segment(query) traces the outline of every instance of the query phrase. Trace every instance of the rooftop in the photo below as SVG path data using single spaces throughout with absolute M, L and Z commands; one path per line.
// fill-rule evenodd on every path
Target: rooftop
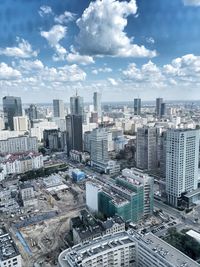
M 14 242 L 11 237 L 6 231 L 4 228 L 0 228 L 0 262 L 3 261 L 4 261 L 17 256 L 20 255 L 18 250 Z
M 146 243 L 144 244 L 150 248 L 150 249 L 154 251 L 154 254 L 158 255 L 158 257 L 164 258 L 166 261 L 167 262 L 171 264 L 171 266 L 182 267 L 199 267 L 200 265 L 184 254 L 180 251 L 175 248 L 169 244 L 151 233 L 148 233 L 142 237 L 140 241 Z
M 88 242 L 85 244 L 79 244 L 75 246 L 71 249 L 71 248 L 64 251 L 59 255 L 59 262 L 60 266 L 65 267 L 73 266 L 74 267 L 78 267 L 81 262 L 82 261 L 90 257 L 112 248 L 119 247 L 125 244 L 132 243 L 132 239 L 131 238 L 126 232 L 122 232 L 114 235 L 108 235 L 103 237 L 99 237 L 90 242 Z

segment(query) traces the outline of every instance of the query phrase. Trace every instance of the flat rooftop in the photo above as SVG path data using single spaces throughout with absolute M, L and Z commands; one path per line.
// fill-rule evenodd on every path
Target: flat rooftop
M 167 262 L 171 264 L 171 266 L 180 267 L 199 267 L 200 265 L 196 262 L 183 253 L 172 246 L 163 240 L 156 236 L 151 233 L 148 233 L 141 238 L 140 242 L 143 242 L 149 248 L 155 252 L 153 253 L 158 255 L 158 257 L 164 258 L 166 261 Z
M 3 261 L 4 261 L 17 256 L 20 255 L 20 254 L 16 246 L 9 233 L 8 234 L 4 228 L 0 228 L 0 262 Z
M 120 233 L 113 235 L 115 236 L 110 235 L 102 237 L 97 238 L 92 241 L 85 244 L 80 245 L 80 244 L 73 247 L 62 252 L 59 256 L 59 262 L 60 266 L 65 267 L 72 267 L 70 266 L 76 267 L 81 266 L 80 263 L 87 258 L 88 258 L 95 255 L 112 248 L 119 247 L 122 245 L 126 244 L 130 244 L 134 245 L 132 238 L 125 232 Z

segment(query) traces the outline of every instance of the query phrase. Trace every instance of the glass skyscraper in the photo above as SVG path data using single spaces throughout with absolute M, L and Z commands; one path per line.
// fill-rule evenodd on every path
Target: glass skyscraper
M 6 96 L 4 97 L 3 98 L 3 109 L 4 113 L 5 127 L 7 129 L 14 130 L 14 128 L 13 117 L 18 116 L 22 116 L 22 107 L 21 98 L 19 97 L 10 96 Z
M 76 96 L 70 97 L 70 111 L 71 115 L 74 115 L 83 116 L 83 97 L 81 97 L 76 94 Z

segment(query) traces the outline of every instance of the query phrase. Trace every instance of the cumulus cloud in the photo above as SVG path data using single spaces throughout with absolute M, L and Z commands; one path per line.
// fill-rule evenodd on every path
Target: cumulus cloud
M 129 38 L 124 30 L 127 25 L 127 16 L 136 14 L 137 10 L 136 1 L 132 0 L 128 2 L 127 1 L 109 0 L 96 0 L 95 2 L 91 2 L 88 8 L 87 7 L 81 17 L 77 20 L 77 24 L 80 30 L 80 31 L 77 37 L 77 41 L 79 48 L 80 53 L 91 55 L 102 56 L 106 55 L 110 56 L 127 57 L 152 57 L 156 56 L 156 51 L 151 51 L 142 46 L 133 43 L 133 38 Z
M 57 68 L 45 68 L 43 74 L 43 79 L 45 80 L 57 82 L 73 82 L 84 81 L 86 78 L 86 73 L 80 68 L 75 64 L 71 65 L 66 65 L 62 67 Z
M 55 25 L 48 31 L 42 31 L 40 32 L 41 36 L 45 38 L 48 42 L 51 47 L 54 48 L 54 49 L 56 53 L 53 57 L 54 60 L 64 60 L 65 58 L 66 53 L 67 53 L 66 49 L 62 46 L 61 46 L 59 42 L 66 36 L 67 29 L 65 26 L 61 25 Z
M 183 0 L 184 5 L 189 6 L 200 6 L 200 0 Z
M 99 73 L 108 73 L 112 72 L 112 69 L 107 67 L 103 67 L 105 68 L 100 68 L 92 70 L 92 73 L 96 75 Z
M 9 57 L 22 58 L 27 58 L 36 57 L 38 55 L 38 51 L 33 51 L 31 44 L 27 41 L 23 39 L 17 38 L 17 40 L 18 46 L 12 47 L 0 48 L 0 55 L 4 55 Z
M 80 55 L 79 53 L 75 52 L 73 53 L 68 53 L 67 57 L 66 55 L 66 60 L 70 63 L 77 63 L 82 65 L 86 65 L 94 63 L 94 59 L 90 56 L 86 55 Z
M 166 79 L 162 72 L 160 68 L 155 65 L 152 61 L 149 61 L 149 62 L 141 66 L 141 68 L 138 68 L 135 63 L 133 63 L 129 64 L 127 69 L 122 72 L 124 76 L 123 78 L 126 82 L 131 83 L 133 83 L 135 87 L 136 86 L 146 87 L 148 84 L 148 87 L 157 87 L 155 88 L 161 87 L 165 87 L 166 85 Z
M 39 71 L 43 69 L 44 69 L 44 65 L 43 64 L 40 60 L 37 59 L 33 61 L 29 60 L 20 60 L 19 65 L 21 70 L 22 69 L 28 71 Z
M 196 56 L 192 54 L 188 54 L 178 58 L 172 60 L 171 64 L 167 64 L 163 66 L 163 71 L 167 76 L 172 78 L 176 80 L 176 81 L 180 83 L 182 82 L 199 83 L 200 81 L 200 56 Z
M 55 17 L 54 20 L 55 22 L 61 24 L 65 24 L 71 21 L 74 21 L 76 17 L 76 14 L 73 13 L 68 11 L 65 11 L 64 13 L 60 15 Z
M 128 65 L 127 69 L 122 71 L 123 75 L 123 81 L 132 83 L 135 85 L 139 85 L 144 87 L 147 85 L 150 87 L 166 87 L 164 88 L 171 87 L 179 88 L 177 87 L 186 88 L 195 88 L 200 85 L 200 56 L 196 56 L 192 54 L 188 54 L 181 57 L 173 59 L 170 64 L 168 64 L 158 67 L 154 63 L 150 61 L 139 68 L 134 62 Z
M 46 15 L 53 14 L 52 8 L 49 6 L 44 6 L 46 5 L 42 6 L 41 6 L 38 12 L 41 17 L 44 17 Z
M 3 62 L 1 63 L 0 64 L 0 79 L 3 80 L 14 80 L 20 78 L 21 74 L 19 71 L 7 65 L 7 64 Z
M 113 78 L 108 78 L 108 81 L 111 85 L 116 86 L 118 85 L 118 82 Z
M 160 69 L 151 61 L 149 61 L 149 62 L 143 65 L 142 66 L 139 70 L 139 67 L 138 69 L 135 63 L 131 63 L 126 70 L 123 71 L 123 73 L 126 79 L 131 80 L 133 80 L 137 82 L 151 82 L 160 81 L 164 79 Z
M 30 61 L 24 60 L 20 60 L 18 64 L 19 65 L 15 64 L 15 68 L 21 71 L 23 81 L 27 81 L 27 79 L 33 81 L 37 82 L 38 84 L 42 82 L 73 82 L 84 81 L 86 78 L 86 74 L 79 66 L 75 64 L 71 65 L 65 65 L 62 67 L 49 67 L 44 65 L 40 60 Z

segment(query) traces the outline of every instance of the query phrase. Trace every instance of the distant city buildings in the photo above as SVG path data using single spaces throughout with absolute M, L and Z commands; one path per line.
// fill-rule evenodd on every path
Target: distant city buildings
M 5 125 L 5 129 L 15 130 L 14 129 L 14 125 L 13 118 L 17 116 L 22 116 L 22 107 L 21 98 L 19 97 L 10 96 L 7 96 L 3 97 L 3 107 L 4 115 Z
M 163 103 L 163 98 L 157 98 L 156 101 L 156 114 L 157 118 L 162 118 L 166 113 L 166 105 L 167 104 Z
M 30 121 L 32 127 L 33 124 L 33 121 L 37 119 L 38 119 L 39 116 L 37 106 L 33 104 L 31 104 L 27 110 L 26 108 L 26 114 L 28 117 Z
M 179 201 L 184 193 L 190 192 L 197 189 L 198 169 L 199 147 L 200 130 L 188 130 L 172 129 L 167 131 L 166 142 L 166 191 L 167 195 L 168 203 L 176 207 L 180 205 Z
M 64 109 L 64 104 L 63 100 L 55 99 L 53 101 L 53 116 L 57 118 L 57 117 L 64 118 L 65 114 Z

